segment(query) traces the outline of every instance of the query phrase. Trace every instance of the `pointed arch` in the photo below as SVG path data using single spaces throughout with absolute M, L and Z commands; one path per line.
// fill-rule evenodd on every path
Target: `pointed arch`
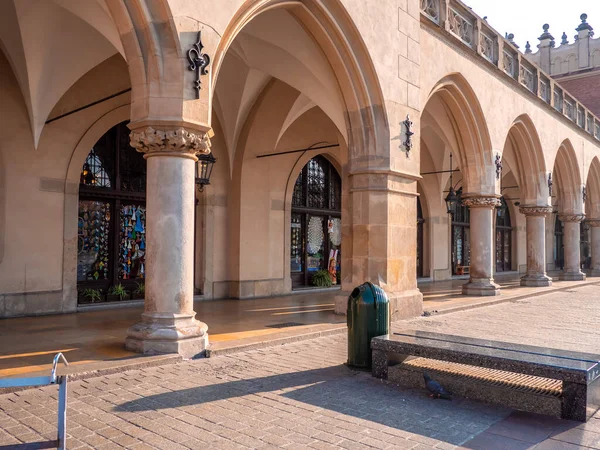
M 586 189 L 587 191 L 587 199 L 585 204 L 587 217 L 591 219 L 600 219 L 600 160 L 598 156 L 594 156 L 587 175 Z
M 503 153 L 503 158 L 507 158 L 516 176 L 517 182 L 521 190 L 522 198 L 521 202 L 526 205 L 546 205 L 548 196 L 547 175 L 546 164 L 542 147 L 538 132 L 529 115 L 523 114 L 514 120 L 508 132 Z
M 496 194 L 496 181 L 492 167 L 494 158 L 487 124 L 479 101 L 474 91 L 466 79 L 460 73 L 453 73 L 443 78 L 435 85 L 430 94 L 423 110 L 424 114 L 434 99 L 440 100 L 444 111 L 428 111 L 435 120 L 439 117 L 445 115 L 450 125 L 451 129 L 444 132 L 453 136 L 447 140 L 455 143 L 460 168 L 463 173 L 465 190 L 468 193 L 489 194 Z
M 554 171 L 554 185 L 560 213 L 573 213 L 578 214 L 583 212 L 583 205 L 581 192 L 582 182 L 580 170 L 580 164 L 573 146 L 570 140 L 566 139 L 561 144 L 555 159 L 553 173 Z
M 220 70 L 227 52 L 237 36 L 247 24 L 259 15 L 275 8 L 285 8 L 300 22 L 319 45 L 327 58 L 338 82 L 345 108 L 348 133 L 348 142 L 351 154 L 358 156 L 369 154 L 381 153 L 381 148 L 389 145 L 389 128 L 382 93 L 372 60 L 360 34 L 351 18 L 340 1 L 334 0 L 326 3 L 321 0 L 251 0 L 244 3 L 230 22 L 219 43 L 214 56 L 212 66 L 212 82 L 213 90 L 218 80 Z
M 152 114 L 168 111 L 175 121 L 184 117 L 183 100 L 179 110 L 173 107 L 174 92 L 187 98 L 189 90 L 184 89 L 184 76 L 186 67 L 182 60 L 183 56 L 179 35 L 173 17 L 169 0 L 130 0 L 126 2 L 119 0 L 105 0 L 119 33 L 128 65 L 132 88 L 131 115 L 131 123 L 138 122 L 138 126 L 142 126 Z

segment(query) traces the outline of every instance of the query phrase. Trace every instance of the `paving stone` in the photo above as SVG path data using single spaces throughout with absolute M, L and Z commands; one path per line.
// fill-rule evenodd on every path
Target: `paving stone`
M 573 450 L 577 448 L 600 448 L 600 414 L 583 424 L 523 413 L 515 413 L 503 408 L 458 398 L 451 402 L 433 402 L 422 391 L 392 386 L 372 378 L 369 373 L 352 371 L 345 366 L 347 347 L 345 335 L 336 335 L 277 347 L 106 376 L 70 383 L 68 420 L 69 448 L 192 449 L 302 448 L 311 449 L 377 449 L 451 450 L 461 445 L 466 449 L 504 450 L 530 448 L 537 444 L 536 450 Z M 0 395 L 0 446 L 38 442 L 56 433 L 56 389 L 44 388 Z M 517 330 L 512 324 L 526 319 L 528 310 L 564 317 L 558 297 L 553 297 L 554 305 L 546 296 L 533 298 L 526 304 L 515 303 L 411 321 L 432 329 L 503 330 L 508 326 L 508 339 L 517 340 Z M 580 346 L 577 339 L 596 330 L 592 294 L 582 288 L 582 296 L 571 296 L 585 314 L 583 330 L 573 330 L 565 344 L 585 352 L 600 343 L 593 340 Z M 526 337 L 541 341 L 543 332 L 524 330 Z M 575 313 L 571 309 L 565 314 L 573 320 Z

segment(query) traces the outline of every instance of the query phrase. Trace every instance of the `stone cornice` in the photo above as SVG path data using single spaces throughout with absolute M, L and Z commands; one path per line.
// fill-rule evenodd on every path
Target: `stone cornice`
M 470 208 L 494 208 L 501 205 L 501 201 L 498 197 L 490 196 L 475 196 L 471 197 L 467 197 L 462 199 L 462 203 Z
M 150 126 L 140 130 L 133 130 L 130 134 L 130 145 L 139 152 L 144 153 L 145 158 L 156 156 L 164 156 L 189 158 L 197 161 L 197 155 L 210 153 L 210 139 L 208 133 L 196 132 L 191 132 L 182 127 L 169 130 L 157 130 Z
M 567 222 L 580 222 L 584 220 L 585 218 L 585 214 L 559 214 L 559 220 L 564 223 Z
M 544 216 L 553 212 L 553 207 L 548 205 L 544 206 L 528 205 L 520 206 L 519 211 L 523 214 L 529 216 Z

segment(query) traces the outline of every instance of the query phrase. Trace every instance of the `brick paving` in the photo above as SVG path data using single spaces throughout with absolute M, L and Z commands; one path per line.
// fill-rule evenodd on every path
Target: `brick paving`
M 346 340 L 344 334 L 236 354 L 132 371 L 69 383 L 68 448 L 195 449 L 287 448 L 292 449 L 447 449 L 460 448 L 494 450 L 501 449 L 571 450 L 585 448 L 600 449 L 600 415 L 583 424 L 516 412 L 500 407 L 462 399 L 450 401 L 432 400 L 423 391 L 397 387 L 372 378 L 368 373 L 353 371 L 343 365 L 346 358 Z M 0 395 L 0 450 L 36 448 L 34 443 L 56 439 L 56 386 Z M 523 315 L 523 307 L 554 315 L 554 308 L 565 308 L 564 294 L 553 294 L 524 302 L 488 307 L 466 312 L 412 321 L 411 326 L 422 323 L 445 330 L 463 326 L 478 318 L 484 322 L 474 328 L 499 330 L 504 327 L 497 321 L 493 327 L 486 322 L 491 316 L 506 321 L 508 316 Z M 567 303 L 582 307 L 582 314 L 597 314 L 600 307 L 593 304 L 593 290 L 582 289 L 570 297 Z M 577 315 L 571 311 L 563 316 L 562 327 Z M 504 326 L 510 338 L 514 321 Z M 589 316 L 581 321 L 586 326 L 595 322 Z M 571 337 L 581 337 L 567 333 L 566 347 L 570 347 Z M 533 331 L 527 331 L 527 335 L 538 336 Z

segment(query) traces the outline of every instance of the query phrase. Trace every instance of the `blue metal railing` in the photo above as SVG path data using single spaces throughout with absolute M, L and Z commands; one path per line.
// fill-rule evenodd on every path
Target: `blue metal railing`
M 58 364 L 61 358 L 66 366 L 68 366 L 68 362 L 62 353 L 57 353 L 54 357 L 53 364 L 50 376 L 46 376 L 22 378 L 16 378 L 0 379 L 0 388 L 30 387 L 52 385 L 57 384 L 59 388 L 58 405 L 58 425 L 56 447 L 60 450 L 66 450 L 66 421 L 67 399 L 67 376 L 57 376 L 56 372 Z

